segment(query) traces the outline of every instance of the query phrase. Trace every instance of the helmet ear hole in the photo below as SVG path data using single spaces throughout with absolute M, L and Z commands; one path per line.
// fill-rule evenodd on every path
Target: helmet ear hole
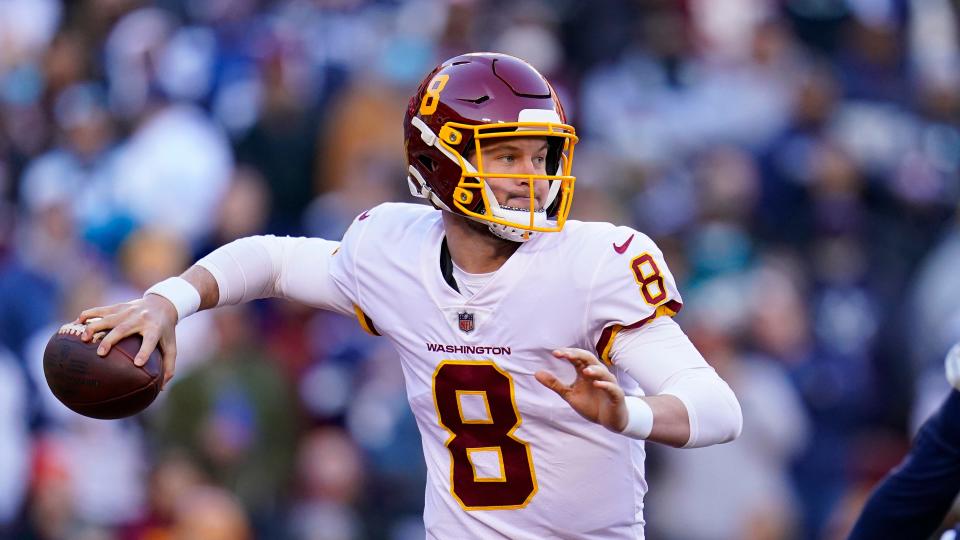
M 560 137 L 547 137 L 548 149 L 546 159 L 546 169 L 549 174 L 560 174 L 561 156 L 564 145 L 564 139 Z
M 436 163 L 432 159 L 425 155 L 421 154 L 417 157 L 417 159 L 421 165 L 422 165 L 432 172 L 436 171 Z

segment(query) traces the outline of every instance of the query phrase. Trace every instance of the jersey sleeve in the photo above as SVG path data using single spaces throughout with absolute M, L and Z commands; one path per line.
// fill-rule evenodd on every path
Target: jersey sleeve
M 626 329 L 640 328 L 659 316 L 674 316 L 682 307 L 682 299 L 673 276 L 661 251 L 651 239 L 645 235 L 627 227 L 618 227 L 602 235 L 601 250 L 590 290 L 587 318 L 587 333 L 600 359 L 606 363 L 611 363 L 611 348 L 618 333 Z
M 364 250 L 370 248 L 363 243 L 372 221 L 368 219 L 377 212 L 379 206 L 359 214 L 351 224 L 341 241 L 339 248 L 334 253 L 329 267 L 330 275 L 337 286 L 349 300 L 352 304 L 351 309 L 362 329 L 368 333 L 377 336 L 381 335 L 373 321 L 364 309 L 360 291 L 358 265 L 363 256 Z
M 333 252 L 339 247 L 339 242 L 315 238 L 280 237 L 267 235 L 241 238 L 218 248 L 195 263 L 208 270 L 216 281 L 219 291 L 218 306 L 233 305 L 261 298 L 283 298 L 314 307 L 341 313 L 352 313 L 351 304 L 329 274 L 329 266 Z

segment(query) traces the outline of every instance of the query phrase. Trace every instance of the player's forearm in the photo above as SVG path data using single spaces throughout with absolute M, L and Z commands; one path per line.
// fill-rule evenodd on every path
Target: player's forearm
M 626 418 L 625 425 L 610 428 L 630 437 L 648 440 L 676 447 L 693 448 L 728 442 L 739 436 L 742 428 L 742 416 L 739 404 L 729 387 L 710 368 L 684 370 L 658 395 L 639 397 L 629 396 L 625 397 Z
M 663 400 L 671 406 L 664 406 L 659 429 L 657 425 L 657 410 L 653 416 L 654 424 L 647 437 L 643 430 L 637 431 L 642 437 L 677 446 L 698 447 L 731 441 L 738 436 L 742 428 L 742 414 L 738 400 L 730 388 L 707 363 L 675 322 L 661 317 L 643 328 L 622 332 L 613 345 L 613 357 L 618 366 L 635 379 L 649 396 L 643 400 Z M 678 442 L 685 432 L 688 438 Z M 683 412 L 677 409 L 678 403 Z
M 667 382 L 658 397 L 673 397 L 682 403 L 688 417 L 689 437 L 681 446 L 688 448 L 695 448 L 728 442 L 737 438 L 742 430 L 743 420 L 740 404 L 730 387 L 709 367 L 685 369 Z
M 261 298 L 266 298 L 276 295 L 279 276 L 283 269 L 282 262 L 283 240 L 272 236 L 253 236 L 236 240 L 219 247 L 198 261 L 193 268 L 202 268 L 213 280 L 213 287 L 216 291 L 216 301 L 209 306 L 201 302 L 201 307 L 215 307 L 219 305 L 233 305 Z M 205 291 L 199 290 L 203 301 Z M 207 295 L 208 299 L 214 295 Z
M 219 288 L 216 280 L 212 274 L 205 268 L 197 265 L 193 265 L 180 276 L 192 285 L 198 291 L 201 300 L 199 310 L 209 309 L 217 306 L 219 301 Z
M 687 444 L 690 438 L 690 425 L 687 411 L 683 403 L 673 395 L 662 395 L 660 396 L 647 396 L 642 398 L 650 407 L 653 413 L 653 425 L 652 430 L 647 440 L 679 448 Z

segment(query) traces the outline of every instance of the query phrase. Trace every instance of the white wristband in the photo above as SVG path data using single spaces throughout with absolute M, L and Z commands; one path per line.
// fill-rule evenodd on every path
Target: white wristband
M 633 396 L 625 396 L 625 403 L 628 413 L 628 417 L 627 424 L 621 432 L 622 434 L 635 439 L 645 439 L 649 437 L 652 431 L 654 418 L 652 409 L 644 400 L 639 397 Z
M 201 298 L 199 293 L 196 288 L 183 278 L 177 277 L 171 277 L 154 285 L 147 290 L 143 295 L 154 294 L 163 297 L 170 301 L 175 306 L 178 316 L 178 322 L 183 319 L 197 312 L 201 303 Z

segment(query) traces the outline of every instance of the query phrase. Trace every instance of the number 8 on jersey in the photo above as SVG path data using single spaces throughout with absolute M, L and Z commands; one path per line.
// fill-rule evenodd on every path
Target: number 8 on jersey
M 465 510 L 515 509 L 524 507 L 536 492 L 537 488 L 529 444 L 512 435 L 521 423 L 514 396 L 512 378 L 490 361 L 458 361 L 448 360 L 440 363 L 435 372 L 433 380 L 433 394 L 440 424 L 451 434 L 445 444 L 451 454 L 451 492 Z M 472 394 L 481 398 L 486 407 L 486 419 L 465 419 L 462 404 L 464 396 Z M 478 459 L 481 454 L 495 456 L 499 463 L 499 474 L 478 475 Z

